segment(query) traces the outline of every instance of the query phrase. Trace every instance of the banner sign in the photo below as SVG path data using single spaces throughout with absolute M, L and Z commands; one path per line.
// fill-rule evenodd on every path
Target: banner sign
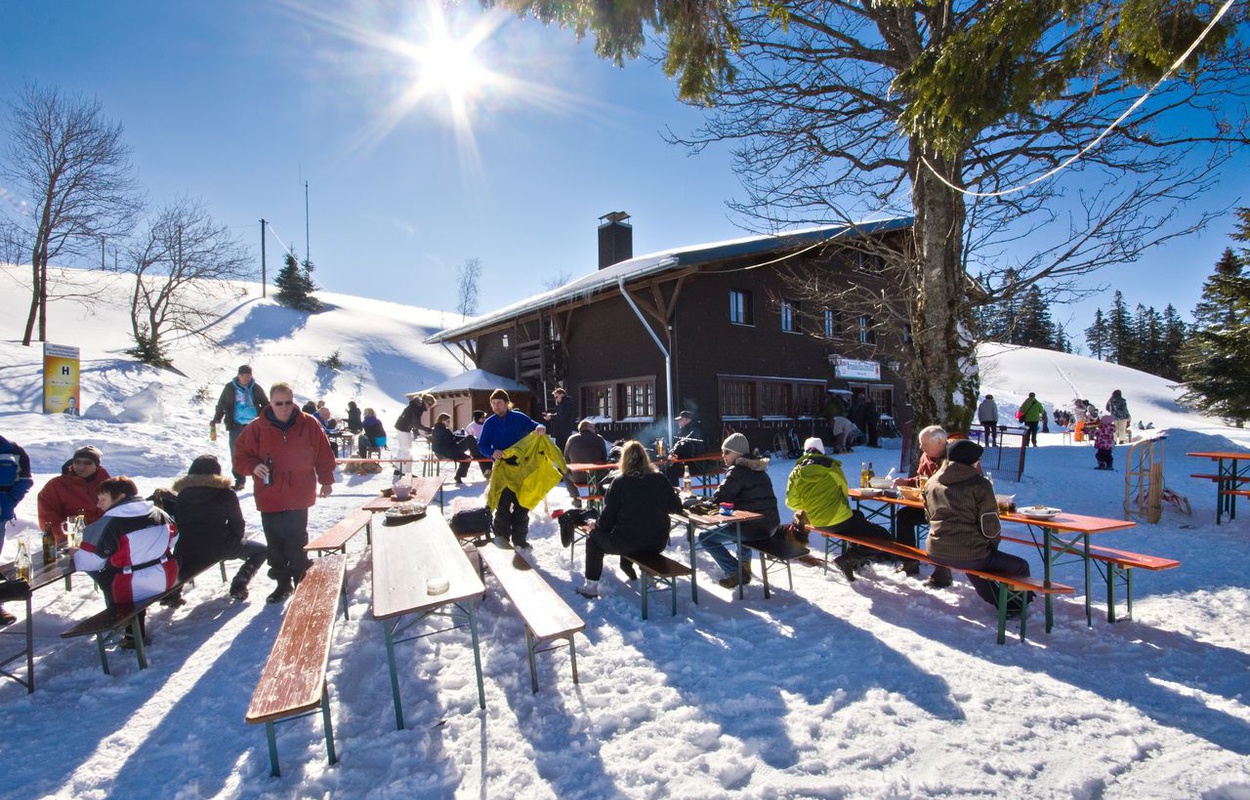
M 76 416 L 80 414 L 81 404 L 79 379 L 80 367 L 80 348 L 44 343 L 44 413 L 62 413 Z
M 835 377 L 841 379 L 868 380 L 880 380 L 880 364 L 874 361 L 860 360 L 831 356 L 830 359 L 833 363 L 835 370 Z

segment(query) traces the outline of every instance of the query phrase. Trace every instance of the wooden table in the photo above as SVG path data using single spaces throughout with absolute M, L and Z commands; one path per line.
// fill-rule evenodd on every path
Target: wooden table
M 1222 514 L 1226 512 L 1230 520 L 1235 519 L 1237 495 L 1230 492 L 1242 488 L 1243 481 L 1250 480 L 1250 452 L 1212 451 L 1208 452 L 1193 452 L 1186 454 L 1191 457 L 1211 459 L 1217 461 L 1217 471 L 1216 490 L 1217 494 L 1216 517 L 1217 527 L 1220 523 Z
M 1002 521 L 1026 525 L 1043 559 L 1045 585 L 1051 585 L 1053 568 L 1061 563 L 1060 558 L 1070 555 L 1080 558 L 1084 573 L 1085 605 L 1087 625 L 1092 626 L 1092 610 L 1090 590 L 1090 535 L 1136 527 L 1136 522 L 1119 519 L 1105 518 L 1069 513 L 1061 513 L 1050 519 L 1040 519 L 1013 512 L 999 515 Z M 857 502 L 874 501 L 889 504 L 893 521 L 893 508 L 899 506 L 923 509 L 923 501 L 881 495 L 863 497 L 860 489 L 852 488 L 847 494 Z M 1045 596 L 1046 612 L 1046 629 L 1049 633 L 1053 626 L 1053 595 Z M 1036 535 L 1039 528 L 1042 536 Z
M 580 462 L 567 464 L 567 474 L 571 477 L 572 473 L 581 472 L 586 474 L 587 479 L 584 483 L 587 489 L 587 502 L 601 505 L 603 493 L 600 483 L 605 474 L 618 466 L 617 462 Z
M 428 513 L 424 518 L 402 526 L 378 528 L 374 533 L 372 549 L 373 591 L 372 614 L 381 624 L 384 632 L 397 726 L 403 730 L 404 722 L 394 650 L 395 645 L 467 626 L 471 633 L 480 707 L 485 708 L 484 690 L 476 615 L 476 601 L 486 590 L 477 572 L 441 515 Z M 423 620 L 433 616 L 441 616 L 453 621 L 450 627 L 399 638 Z M 427 591 L 427 581 L 432 578 L 446 579 L 449 583 L 447 591 L 432 595 Z
M 35 689 L 35 674 L 33 656 L 33 596 L 34 592 L 63 578 L 67 592 L 73 587 L 71 577 L 75 570 L 72 551 L 59 552 L 57 560 L 50 564 L 43 563 L 40 550 L 32 553 L 31 575 L 28 581 L 32 595 L 25 600 L 26 616 L 24 630 L 14 630 L 15 626 L 0 629 L 0 636 L 24 636 L 25 648 L 0 660 L 0 676 L 12 679 L 25 686 L 31 694 Z M 26 660 L 27 677 L 24 681 L 19 675 L 4 668 L 8 664 L 24 656 Z M 16 579 L 16 566 L 11 562 L 0 565 L 0 570 L 8 580 Z
M 392 495 L 379 495 L 365 502 L 361 507 L 364 510 L 376 513 L 386 511 L 402 502 L 415 502 L 427 506 L 432 504 L 437 495 L 441 511 L 443 505 L 442 496 L 443 481 L 441 477 L 411 477 L 411 494 L 407 501 L 400 501 Z
M 716 514 L 696 514 L 685 511 L 672 514 L 670 518 L 677 523 L 685 525 L 690 554 L 692 601 L 698 604 L 696 553 L 699 548 L 695 531 L 705 532 L 733 526 L 734 530 L 740 569 L 738 589 L 739 599 L 744 598 L 744 586 L 742 582 L 742 547 L 741 524 L 758 520 L 763 518 L 763 514 L 735 509 L 732 515 Z

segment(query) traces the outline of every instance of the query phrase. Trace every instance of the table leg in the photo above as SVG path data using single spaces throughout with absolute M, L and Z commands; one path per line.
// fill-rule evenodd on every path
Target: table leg
M 1044 585 L 1048 587 L 1052 584 L 1052 559 L 1056 553 L 1052 547 L 1052 532 L 1050 528 L 1043 528 L 1043 546 L 1042 550 L 1044 569 Z M 1044 598 L 1045 606 L 1046 632 L 1051 633 L 1053 626 L 1053 594 L 1047 593 Z
M 693 521 L 687 521 L 687 534 L 690 552 L 691 580 L 692 602 L 698 604 L 698 598 L 696 552 L 697 547 Z
M 484 685 L 480 653 L 476 611 L 476 601 L 470 597 L 468 601 L 468 610 L 477 681 L 480 708 L 485 709 Z
M 392 622 L 388 620 L 382 620 L 381 623 L 384 630 L 387 658 L 390 675 L 397 729 L 404 730 L 404 723 L 395 656 Z
M 1089 545 L 1089 535 L 1086 533 L 1081 535 L 1082 546 L 1083 550 L 1083 557 L 1085 592 L 1085 606 L 1087 621 L 1087 627 L 1092 628 L 1092 603 L 1090 579 L 1090 573 L 1091 567 Z
M 28 677 L 27 683 L 28 689 L 28 694 L 34 692 L 35 688 L 35 675 L 33 655 L 33 591 L 26 598 L 26 630 L 25 630 Z
M 738 594 L 740 600 L 744 599 L 744 560 L 746 563 L 746 568 L 749 568 L 749 558 L 744 558 L 743 554 L 741 528 L 741 522 L 735 522 L 735 531 L 737 554 L 739 561 L 739 571 Z

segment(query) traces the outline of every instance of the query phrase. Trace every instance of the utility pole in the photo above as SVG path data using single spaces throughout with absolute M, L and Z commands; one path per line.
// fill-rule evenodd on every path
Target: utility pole
M 267 297 L 267 282 L 266 259 L 265 238 L 266 220 L 260 218 L 261 236 L 262 273 L 262 298 Z
M 305 247 L 306 260 L 311 264 L 311 259 L 309 237 L 310 226 L 309 225 L 309 184 L 307 180 L 305 180 L 305 200 L 306 222 L 306 249 Z

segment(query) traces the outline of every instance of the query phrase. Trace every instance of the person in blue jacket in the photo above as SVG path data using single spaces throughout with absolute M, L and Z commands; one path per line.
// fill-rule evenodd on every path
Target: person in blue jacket
M 0 435 L 0 542 L 2 542 L 4 529 L 12 521 L 16 519 L 15 508 L 33 486 L 33 482 L 29 458 L 22 447 Z M 23 599 L 29 590 L 22 582 L 13 582 L 13 585 L 0 590 L 0 600 L 9 599 Z M 16 621 L 15 616 L 0 607 L 0 627 L 10 625 Z
M 489 396 L 492 413 L 483 424 L 478 450 L 485 456 L 498 460 L 504 456 L 503 452 L 535 430 L 545 434 L 546 428 L 523 413 L 512 408 L 509 396 L 505 390 L 497 389 Z M 529 517 L 529 509 L 522 506 L 512 489 L 504 488 L 494 514 L 492 528 L 498 545 L 505 546 L 510 542 L 514 548 L 526 549 L 530 547 L 527 541 Z

